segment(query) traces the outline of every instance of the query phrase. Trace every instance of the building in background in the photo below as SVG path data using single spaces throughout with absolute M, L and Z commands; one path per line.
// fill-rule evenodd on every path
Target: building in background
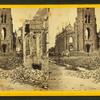
M 77 41 L 75 47 L 76 45 L 77 51 L 79 51 L 92 52 L 97 50 L 98 49 L 97 46 L 98 45 L 97 42 L 97 28 L 96 19 L 95 12 L 95 8 L 78 8 L 77 10 L 77 14 L 76 21 L 74 25 L 75 29 L 74 31 L 75 31 Z
M 0 11 L 0 52 L 3 53 L 11 53 L 13 50 L 13 25 L 12 20 L 11 9 L 9 8 L 1 8 Z
M 68 50 L 71 51 L 75 50 L 75 33 L 72 26 L 71 25 L 70 23 L 69 25 L 68 25 L 64 28 L 62 28 L 62 32 L 56 36 L 56 40 L 55 45 L 56 43 L 55 48 L 55 53 L 61 55 L 66 55 L 66 54 Z

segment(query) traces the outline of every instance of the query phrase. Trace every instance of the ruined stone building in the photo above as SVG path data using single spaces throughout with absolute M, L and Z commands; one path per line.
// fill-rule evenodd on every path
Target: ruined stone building
M 76 21 L 74 26 L 75 28 L 76 39 L 76 43 L 75 47 L 76 45 L 76 50 L 81 51 L 92 52 L 96 50 L 97 50 L 97 28 L 96 19 L 95 12 L 95 8 L 78 8 L 77 10 L 77 14 Z
M 76 20 L 74 24 L 74 31 L 73 28 L 72 29 L 70 25 L 70 31 L 66 31 L 69 30 L 65 28 L 60 34 L 56 36 L 56 44 L 55 42 L 56 52 L 57 52 L 61 54 L 67 50 L 71 51 L 69 50 L 84 52 L 90 52 L 90 53 L 98 50 L 100 44 L 99 43 L 100 40 L 99 33 L 97 33 L 97 28 L 96 19 L 95 12 L 95 8 L 77 8 L 77 15 Z
M 12 52 L 13 48 L 13 25 L 12 20 L 11 9 L 9 8 L 1 8 L 0 11 L 0 52 L 3 53 L 8 53 Z
M 75 40 L 74 42 L 75 34 L 75 33 L 72 26 L 71 25 L 70 23 L 69 25 L 62 29 L 62 32 L 56 36 L 56 40 L 55 51 L 56 54 L 60 54 L 61 55 L 65 53 L 65 51 L 66 53 L 68 49 L 70 51 L 75 49 L 74 45 L 75 47 Z
M 47 42 L 48 26 L 48 9 L 44 8 L 43 9 L 39 9 L 35 15 L 32 20 L 26 20 L 23 25 L 23 54 L 24 58 L 23 59 L 25 64 L 30 58 L 30 62 L 36 64 L 41 64 L 41 60 L 42 58 L 47 56 Z

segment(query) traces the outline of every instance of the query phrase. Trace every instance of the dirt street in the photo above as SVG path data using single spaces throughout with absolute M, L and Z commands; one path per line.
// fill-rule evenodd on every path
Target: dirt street
M 52 90 L 100 90 L 100 83 L 96 83 L 92 80 L 94 79 L 86 79 L 80 78 L 71 74 L 75 73 L 74 74 L 78 72 L 74 70 L 69 70 L 65 69 L 65 68 L 64 66 L 60 66 L 53 63 L 50 63 L 50 78 L 48 84 L 49 82 L 49 89 Z

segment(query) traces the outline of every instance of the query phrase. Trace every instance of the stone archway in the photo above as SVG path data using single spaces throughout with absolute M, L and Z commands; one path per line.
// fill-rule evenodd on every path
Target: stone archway
M 2 36 L 2 40 L 5 40 L 6 36 L 6 28 L 2 28 L 1 32 Z
M 87 41 L 90 37 L 90 29 L 88 27 L 85 32 L 85 38 Z
M 69 47 L 69 51 L 73 51 L 74 49 L 74 40 L 72 36 L 69 36 L 69 42 L 68 40 L 69 45 L 68 43 Z
M 73 45 L 69 45 L 69 51 L 73 51 L 74 48 Z

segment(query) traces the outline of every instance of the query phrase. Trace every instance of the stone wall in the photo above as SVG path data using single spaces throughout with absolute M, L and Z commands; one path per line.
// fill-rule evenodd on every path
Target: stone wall
M 13 25 L 12 20 L 11 9 L 9 8 L 3 8 L 1 9 L 0 10 L 0 14 L 1 18 L 0 23 L 0 51 L 3 53 L 9 53 L 13 51 Z

